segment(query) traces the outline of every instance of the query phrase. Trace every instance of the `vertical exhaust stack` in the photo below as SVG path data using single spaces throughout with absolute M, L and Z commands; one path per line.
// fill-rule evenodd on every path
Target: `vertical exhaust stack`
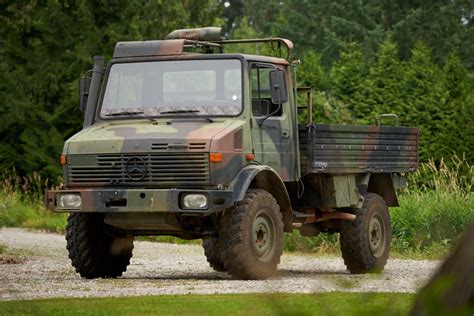
M 104 56 L 94 56 L 94 64 L 92 72 L 92 76 L 89 94 L 88 98 L 83 126 L 84 129 L 92 124 L 94 119 L 94 115 L 96 111 L 96 108 L 101 85 L 102 80 L 104 71 Z

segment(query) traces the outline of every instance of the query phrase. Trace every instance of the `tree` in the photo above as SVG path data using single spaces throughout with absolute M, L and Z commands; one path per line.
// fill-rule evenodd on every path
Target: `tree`
M 60 173 L 58 158 L 64 141 L 81 128 L 82 115 L 77 106 L 77 79 L 87 70 L 91 68 L 92 55 L 103 54 L 110 59 L 116 42 L 126 40 L 161 39 L 169 32 L 177 28 L 212 25 L 219 10 L 218 4 L 213 1 L 186 0 L 171 3 L 163 1 L 126 0 L 98 2 L 92 0 L 86 1 L 43 1 L 24 0 L 12 2 L 0 3 L 0 95 L 0 137 L 3 141 L 0 145 L 0 170 L 11 169 L 14 165 L 21 176 L 38 170 L 41 175 L 55 179 Z
M 474 161 L 474 154 L 472 150 L 474 147 L 474 126 L 472 123 L 474 120 L 474 108 L 473 87 L 469 80 L 469 76 L 465 67 L 463 67 L 458 57 L 451 53 L 447 58 L 443 70 L 443 76 L 445 88 L 447 92 L 446 103 L 446 111 L 445 116 L 440 123 L 440 133 L 435 145 L 434 151 L 438 157 L 448 157 L 455 153 L 460 156 L 465 155 L 468 161 Z
M 368 92 L 365 87 L 367 86 L 368 66 L 362 55 L 360 50 L 355 43 L 349 43 L 346 51 L 341 54 L 341 58 L 332 68 L 330 77 L 331 87 L 331 95 L 347 104 L 347 108 L 351 111 L 358 122 L 363 123 L 373 122 L 373 117 L 371 116 L 372 110 L 370 106 L 367 102 L 366 95 Z
M 367 102 L 372 109 L 372 117 L 384 113 L 394 113 L 398 115 L 404 124 L 405 113 L 410 110 L 403 101 L 404 89 L 404 66 L 398 57 L 398 50 L 396 44 L 390 40 L 386 40 L 379 48 L 375 62 L 372 63 L 368 76 L 367 85 L 365 86 L 367 98 Z
M 412 51 L 412 55 L 409 61 L 405 65 L 405 93 L 402 100 L 406 108 L 405 114 L 406 122 L 412 126 L 416 126 L 420 128 L 420 155 L 422 160 L 427 160 L 432 157 L 438 160 L 441 158 L 436 151 L 437 146 L 436 143 L 443 130 L 442 125 L 449 112 L 449 108 L 446 103 L 447 95 L 444 85 L 442 73 L 440 68 L 432 62 L 430 49 L 420 41 Z

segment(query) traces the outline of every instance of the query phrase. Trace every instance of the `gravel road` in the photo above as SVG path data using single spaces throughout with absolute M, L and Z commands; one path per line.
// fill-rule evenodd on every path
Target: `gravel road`
M 181 245 L 135 241 L 134 254 L 130 265 L 122 278 L 86 280 L 81 278 L 70 265 L 65 246 L 66 242 L 62 235 L 12 228 L 1 228 L 0 233 L 0 243 L 14 256 L 0 254 L 0 300 L 10 300 L 58 297 L 91 297 L 178 294 L 189 294 L 259 293 L 270 292 L 304 293 L 338 291 L 359 292 L 415 292 L 429 277 L 439 263 L 439 261 L 390 259 L 383 274 L 375 275 L 349 275 L 342 261 L 339 257 L 325 257 L 296 254 L 283 254 L 278 275 L 271 279 L 262 281 L 248 281 L 232 280 L 226 273 L 216 272 L 209 267 L 204 256 L 202 247 L 198 245 Z

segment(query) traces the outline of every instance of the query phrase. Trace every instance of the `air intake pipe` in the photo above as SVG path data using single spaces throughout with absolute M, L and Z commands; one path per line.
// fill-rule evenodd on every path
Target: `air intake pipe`
M 85 128 L 93 124 L 95 114 L 102 80 L 104 72 L 104 56 L 94 56 L 94 66 L 93 66 L 91 82 L 87 103 L 85 115 L 84 119 L 83 128 Z

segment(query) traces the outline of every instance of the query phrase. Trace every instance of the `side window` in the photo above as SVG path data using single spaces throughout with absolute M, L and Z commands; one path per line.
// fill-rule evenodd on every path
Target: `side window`
M 254 116 L 266 116 L 275 111 L 279 108 L 277 104 L 272 103 L 271 99 L 270 88 L 270 72 L 275 69 L 270 65 L 252 64 L 251 69 L 251 86 L 252 108 L 252 112 Z M 271 116 L 282 116 L 282 106 L 279 110 Z

